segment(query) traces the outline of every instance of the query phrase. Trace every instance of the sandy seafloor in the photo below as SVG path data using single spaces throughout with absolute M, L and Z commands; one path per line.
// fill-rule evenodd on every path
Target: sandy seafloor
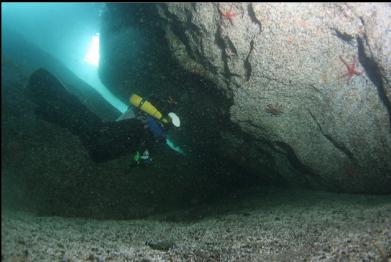
M 391 261 L 391 196 L 377 196 L 338 194 L 309 191 L 296 191 L 271 189 L 253 196 L 239 197 L 187 210 L 136 220 L 96 220 L 80 218 L 40 217 L 27 212 L 3 210 L 1 235 L 2 239 L 2 261 L 194 261 Z M 145 244 L 146 240 L 156 244 L 160 241 L 169 241 L 171 248 L 166 251 L 152 248 Z

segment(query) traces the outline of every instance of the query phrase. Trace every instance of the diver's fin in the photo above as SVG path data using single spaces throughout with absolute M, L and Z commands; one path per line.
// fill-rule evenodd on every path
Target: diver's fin
M 36 111 L 43 119 L 47 121 L 68 129 L 77 135 L 84 130 L 88 129 L 91 127 L 100 125 L 102 121 L 96 114 L 92 112 L 84 105 L 80 102 L 76 96 L 67 91 L 60 81 L 45 69 L 37 69 L 30 77 L 26 90 L 28 96 L 37 106 Z

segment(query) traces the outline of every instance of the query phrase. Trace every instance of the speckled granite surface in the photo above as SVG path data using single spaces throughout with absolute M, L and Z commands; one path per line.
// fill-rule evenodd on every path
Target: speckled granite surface
M 210 205 L 157 216 L 142 220 L 92 220 L 81 218 L 38 217 L 31 213 L 2 210 L 2 261 L 391 261 L 391 196 L 372 196 L 337 194 L 307 191 L 285 191 L 277 190 L 263 193 L 255 196 L 223 201 Z

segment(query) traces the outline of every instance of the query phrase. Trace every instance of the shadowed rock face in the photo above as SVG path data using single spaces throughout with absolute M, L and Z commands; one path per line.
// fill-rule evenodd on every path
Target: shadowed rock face
M 310 4 L 294 3 L 171 3 L 156 6 L 170 51 L 182 67 L 190 73 L 212 81 L 216 90 L 230 103 L 223 106 L 218 101 L 213 105 L 230 115 L 230 124 L 220 130 L 223 153 L 255 174 L 268 173 L 289 183 L 336 191 L 349 192 L 391 193 L 391 106 L 390 49 L 391 7 L 386 4 L 332 4 L 314 3 Z M 114 34 L 108 30 L 108 38 L 113 39 Z M 157 43 L 156 49 L 163 45 Z

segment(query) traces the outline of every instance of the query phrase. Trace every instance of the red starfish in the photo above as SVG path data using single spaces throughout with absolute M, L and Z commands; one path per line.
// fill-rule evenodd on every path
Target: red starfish
M 347 69 L 347 73 L 346 73 L 342 76 L 340 78 L 348 76 L 349 81 L 351 80 L 354 75 L 360 75 L 364 72 L 362 71 L 360 72 L 356 70 L 356 59 L 355 55 L 353 58 L 353 62 L 350 66 L 342 57 L 343 56 L 339 56 L 339 57 L 342 62 L 346 67 Z
M 230 22 L 233 26 L 233 20 L 232 20 L 235 15 L 236 17 L 236 13 L 233 12 L 232 9 L 233 6 L 231 4 L 230 10 L 226 12 L 223 12 L 220 10 L 221 13 L 224 18 L 229 19 Z

